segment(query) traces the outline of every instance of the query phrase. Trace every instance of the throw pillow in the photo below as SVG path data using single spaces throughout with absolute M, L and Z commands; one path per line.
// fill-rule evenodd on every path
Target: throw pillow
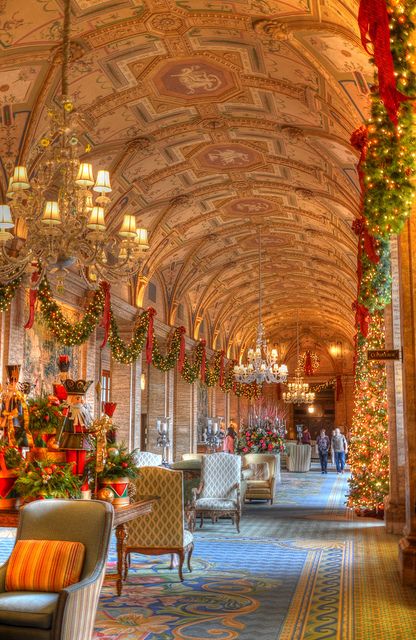
M 80 580 L 85 554 L 85 546 L 79 542 L 55 540 L 18 540 L 11 554 L 7 567 L 5 587 L 7 591 L 27 591 L 58 592 L 62 589 Z

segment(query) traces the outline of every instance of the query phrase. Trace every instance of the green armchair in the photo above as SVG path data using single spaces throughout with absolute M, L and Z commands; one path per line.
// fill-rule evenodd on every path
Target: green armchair
M 80 582 L 69 586 L 58 593 L 34 592 L 5 592 L 5 582 L 7 562 L 0 568 L 0 637 L 9 640 L 89 640 L 92 636 L 99 596 L 104 576 L 113 519 L 113 507 L 105 502 L 86 500 L 52 500 L 35 501 L 22 508 L 16 540 L 26 539 L 79 541 L 85 545 L 85 559 Z

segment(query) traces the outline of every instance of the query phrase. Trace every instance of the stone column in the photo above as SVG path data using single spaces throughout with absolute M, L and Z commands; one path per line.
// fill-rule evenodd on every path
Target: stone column
M 400 237 L 399 252 L 400 287 L 400 305 L 403 349 L 404 432 L 405 452 L 405 496 L 406 518 L 404 535 L 399 544 L 399 568 L 403 584 L 407 585 L 416 586 L 416 513 L 415 509 L 416 491 L 416 389 L 415 385 L 416 371 L 416 307 L 415 303 L 416 281 L 416 216 L 410 216 Z
M 170 415 L 171 419 L 173 416 L 168 413 L 169 409 L 169 404 L 167 401 L 167 374 L 151 365 L 148 369 L 147 384 L 147 411 L 148 435 L 147 450 L 157 453 L 161 453 L 161 449 L 157 445 L 157 441 L 156 418 Z
M 182 459 L 182 454 L 196 451 L 196 432 L 194 416 L 194 398 L 195 394 L 194 389 L 195 385 L 187 383 L 175 368 L 173 417 L 173 458 L 176 462 Z
M 405 523 L 405 452 L 403 414 L 403 378 L 402 364 L 399 360 L 392 362 L 387 362 L 387 382 L 389 425 L 390 463 L 390 491 L 385 500 L 385 516 L 386 530 L 390 533 L 402 534 Z M 401 349 L 400 305 L 399 276 L 398 243 L 397 238 L 393 237 L 391 241 L 392 302 L 386 309 L 385 314 L 386 336 L 386 349 Z

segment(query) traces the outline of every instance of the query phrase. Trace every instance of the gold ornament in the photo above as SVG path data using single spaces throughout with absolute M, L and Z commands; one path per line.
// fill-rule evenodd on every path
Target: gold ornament
M 99 490 L 97 494 L 97 498 L 100 500 L 106 501 L 110 503 L 112 503 L 114 499 L 114 494 L 112 490 L 106 487 L 104 487 Z

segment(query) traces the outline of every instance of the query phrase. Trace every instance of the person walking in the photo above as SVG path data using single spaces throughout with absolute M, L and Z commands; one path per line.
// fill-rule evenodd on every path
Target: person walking
M 330 446 L 330 440 L 326 433 L 326 429 L 322 428 L 316 440 L 319 456 L 321 467 L 321 474 L 327 474 L 328 457 Z
M 303 444 L 307 444 L 311 445 L 311 435 L 307 426 L 305 427 L 304 428 L 302 434 L 301 443 Z
M 332 449 L 334 453 L 336 469 L 338 474 L 344 473 L 345 461 L 345 457 L 348 450 L 348 445 L 347 441 L 345 437 L 341 432 L 339 428 L 336 428 L 333 435 L 331 445 Z
M 227 433 L 223 441 L 223 451 L 227 453 L 234 454 L 235 444 L 235 433 L 233 428 L 229 427 L 227 430 Z

